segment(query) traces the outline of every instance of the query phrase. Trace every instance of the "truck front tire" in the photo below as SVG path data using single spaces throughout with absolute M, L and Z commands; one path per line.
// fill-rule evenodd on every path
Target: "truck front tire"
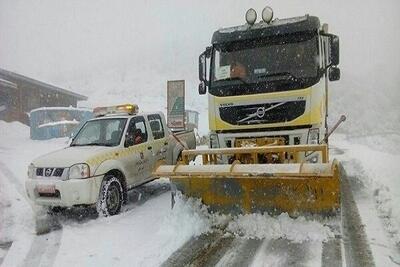
M 122 204 L 124 200 L 124 196 L 123 189 L 122 185 L 119 179 L 112 175 L 106 175 L 103 180 L 101 186 L 99 196 L 96 207 L 99 215 L 106 216 L 112 216 L 118 214 L 121 210 Z

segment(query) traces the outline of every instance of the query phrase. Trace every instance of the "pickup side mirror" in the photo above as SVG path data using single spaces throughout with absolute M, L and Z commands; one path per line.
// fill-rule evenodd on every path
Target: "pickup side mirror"
M 331 65 L 335 66 L 339 65 L 339 37 L 335 35 L 330 35 L 329 41 L 330 47 L 329 60 L 331 64 Z
M 328 73 L 329 81 L 336 81 L 340 79 L 340 69 L 337 67 L 330 67 Z

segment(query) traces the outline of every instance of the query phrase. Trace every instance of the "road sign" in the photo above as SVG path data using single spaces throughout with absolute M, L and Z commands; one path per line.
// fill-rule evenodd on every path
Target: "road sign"
M 177 80 L 175 81 L 168 81 L 167 84 L 167 123 L 168 127 L 174 130 L 185 130 L 185 80 Z

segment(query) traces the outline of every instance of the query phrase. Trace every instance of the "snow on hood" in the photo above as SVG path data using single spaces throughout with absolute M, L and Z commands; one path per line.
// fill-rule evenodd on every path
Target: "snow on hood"
M 52 152 L 39 157 L 35 159 L 32 163 L 37 167 L 58 167 L 62 168 L 69 167 L 75 164 L 80 163 L 84 163 L 88 161 L 93 156 L 104 151 L 108 151 L 113 148 L 108 147 L 94 146 L 83 146 L 79 147 L 75 146 L 76 147 L 69 147 Z

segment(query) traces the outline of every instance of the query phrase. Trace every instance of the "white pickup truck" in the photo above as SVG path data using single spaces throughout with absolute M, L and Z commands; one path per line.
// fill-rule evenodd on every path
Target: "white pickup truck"
M 120 212 L 122 204 L 126 201 L 128 190 L 155 179 L 152 175 L 153 170 L 160 164 L 175 164 L 184 146 L 191 149 L 196 147 L 195 137 L 193 132 L 176 133 L 174 138 L 167 126 L 162 112 L 148 113 L 137 113 L 138 109 L 137 105 L 128 105 L 98 108 L 94 110 L 96 118 L 87 121 L 73 139 L 68 147 L 39 157 L 32 161 L 28 168 L 28 178 L 26 182 L 26 189 L 28 197 L 37 205 L 50 208 L 96 205 L 97 211 L 105 216 L 114 215 Z

